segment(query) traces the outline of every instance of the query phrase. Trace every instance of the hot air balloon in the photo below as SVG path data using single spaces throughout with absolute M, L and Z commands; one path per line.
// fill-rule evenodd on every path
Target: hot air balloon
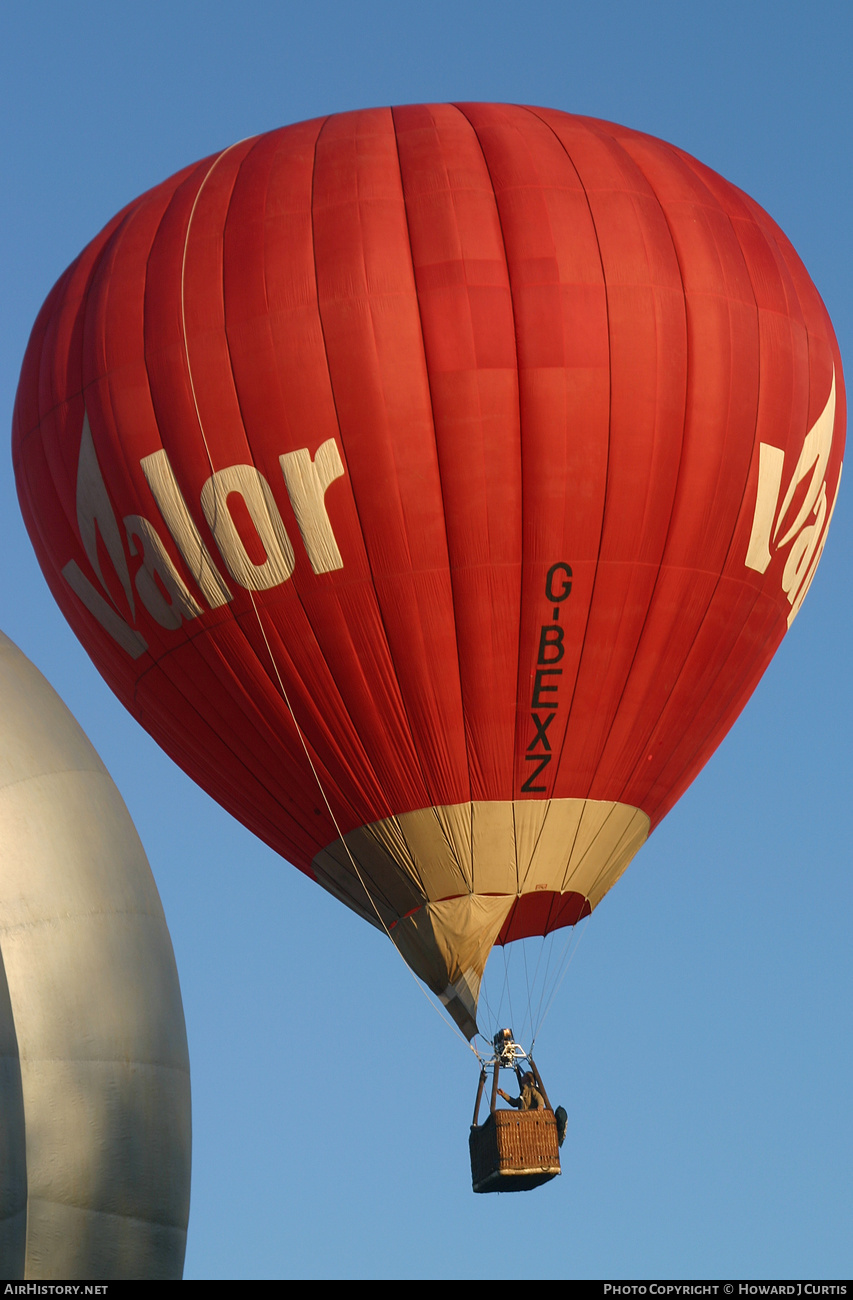
M 0 882 L 0 1273 L 5 1278 L 181 1278 L 189 1210 L 191 1140 L 189 1066 L 182 1002 L 170 937 L 148 862 L 122 798 L 82 730 L 44 678 L 8 638 L 0 632 L 0 839 L 3 849 Z
M 823 550 L 839 484 L 846 413 L 840 356 L 824 305 L 784 234 L 751 198 L 676 147 L 613 124 L 540 108 L 463 103 L 376 109 L 323 117 L 243 141 L 183 170 L 118 213 L 58 281 L 37 320 L 24 362 L 14 417 L 14 454 L 21 510 L 57 602 L 110 686 L 143 726 L 196 781 L 275 850 L 390 938 L 469 1038 L 476 1033 L 480 977 L 492 947 L 572 925 L 596 906 L 726 735 L 800 608 Z

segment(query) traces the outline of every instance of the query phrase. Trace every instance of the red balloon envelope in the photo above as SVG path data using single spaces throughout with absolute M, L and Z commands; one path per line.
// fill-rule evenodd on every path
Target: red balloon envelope
M 39 315 L 25 359 L 14 419 L 14 455 L 23 514 L 53 593 L 102 674 L 137 719 L 196 780 L 265 841 L 369 921 L 380 924 L 471 1035 L 481 972 L 492 944 L 570 924 L 597 904 L 726 734 L 798 611 L 822 551 L 839 484 L 845 423 L 841 360 L 824 304 L 784 235 L 753 200 L 677 148 L 611 124 L 523 106 L 465 104 L 370 110 L 318 119 L 245 141 L 179 173 L 120 212 L 61 278 Z

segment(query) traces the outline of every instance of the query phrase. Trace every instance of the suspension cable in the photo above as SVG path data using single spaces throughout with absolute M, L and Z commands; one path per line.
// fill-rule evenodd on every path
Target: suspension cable
M 273 669 L 279 693 L 287 708 L 306 758 L 325 806 L 358 881 L 381 926 L 415 984 L 436 1012 L 463 1042 L 467 1042 L 456 1024 L 450 1020 L 444 1009 L 435 1002 L 431 993 L 421 982 L 401 954 L 371 892 L 365 882 L 358 864 L 342 831 L 292 706 L 262 621 L 254 594 L 250 588 L 246 588 L 254 615 Z M 190 388 L 199 429 L 212 475 L 215 470 L 198 403 L 186 333 L 185 290 L 185 277 L 187 253 L 192 222 L 203 190 L 217 165 L 226 155 L 245 141 L 239 141 L 225 149 L 215 158 L 203 179 L 194 199 L 186 228 L 181 269 L 181 316 L 182 338 Z

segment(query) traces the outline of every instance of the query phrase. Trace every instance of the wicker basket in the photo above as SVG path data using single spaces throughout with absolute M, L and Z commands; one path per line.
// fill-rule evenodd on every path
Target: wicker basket
M 550 1180 L 561 1173 L 555 1116 L 551 1110 L 535 1110 L 524 1112 L 498 1110 L 489 1115 L 483 1126 L 472 1126 L 469 1140 L 473 1190 L 478 1193 L 521 1191 L 530 1189 Z

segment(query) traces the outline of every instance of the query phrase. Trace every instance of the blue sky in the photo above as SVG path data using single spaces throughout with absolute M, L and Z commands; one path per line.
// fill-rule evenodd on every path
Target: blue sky
M 175 946 L 187 1021 L 193 1080 L 194 1160 L 187 1278 L 823 1278 L 851 1274 L 850 969 L 851 596 L 853 518 L 843 486 L 822 564 L 802 612 L 734 731 L 589 922 L 536 1049 L 550 1094 L 570 1112 L 563 1178 L 525 1197 L 473 1197 L 466 1142 L 477 1077 L 476 1061 L 425 1001 L 389 945 L 229 819 L 165 758 L 111 695 L 55 608 L 22 528 L 8 454 L 0 475 L 0 626 L 46 674 L 94 741 L 130 808 L 157 878 Z M 56 277 L 118 208 L 183 165 L 246 136 L 323 113 L 390 103 L 479 99 L 541 104 L 618 121 L 675 142 L 754 195 L 789 235 L 825 299 L 849 369 L 853 348 L 853 255 L 850 242 L 853 9 L 847 3 L 573 3 L 435 2 L 418 7 L 381 2 L 108 3 L 35 1 L 5 9 L 0 54 L 3 168 L 0 390 L 7 429 L 26 337 Z

